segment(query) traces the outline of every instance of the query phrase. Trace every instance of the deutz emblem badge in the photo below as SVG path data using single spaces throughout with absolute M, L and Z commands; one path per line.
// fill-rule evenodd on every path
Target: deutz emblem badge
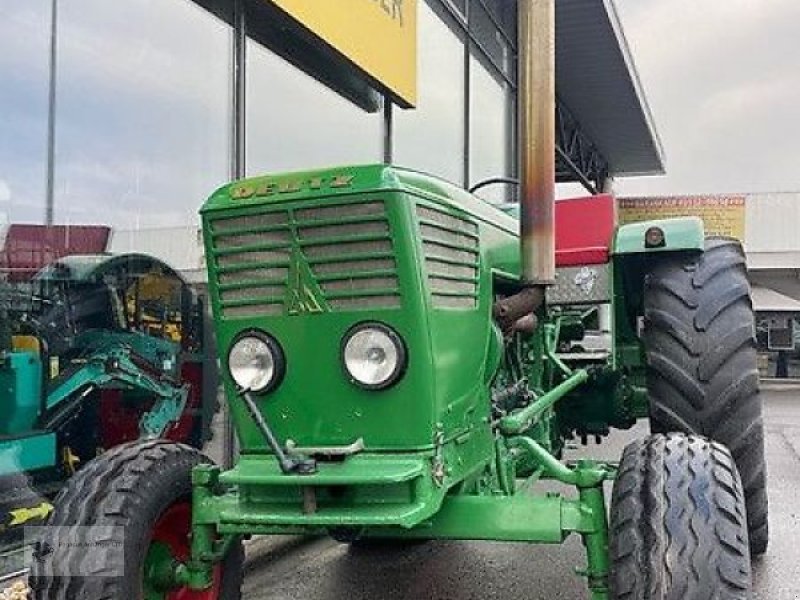
M 598 276 L 597 271 L 584 266 L 574 277 L 574 284 L 582 290 L 586 295 L 590 295 L 596 283 Z
M 291 260 L 286 302 L 287 313 L 293 316 L 310 313 L 321 313 L 329 310 L 322 293 L 306 261 L 299 250 L 295 250 Z

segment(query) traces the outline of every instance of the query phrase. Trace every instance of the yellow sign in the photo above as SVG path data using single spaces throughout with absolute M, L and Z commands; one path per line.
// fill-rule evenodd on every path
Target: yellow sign
M 269 0 L 364 71 L 378 83 L 388 89 L 403 106 L 410 107 L 416 105 L 416 56 L 417 0 Z
M 716 235 L 732 237 L 744 242 L 745 230 L 745 195 L 709 195 L 702 196 L 620 198 L 618 201 L 619 224 L 623 224 L 653 219 L 661 219 L 684 216 L 699 216 L 704 222 L 706 235 Z

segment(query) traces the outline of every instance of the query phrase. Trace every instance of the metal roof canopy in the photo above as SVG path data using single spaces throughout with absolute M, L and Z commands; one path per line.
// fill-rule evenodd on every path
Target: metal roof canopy
M 648 175 L 664 173 L 663 151 L 613 0 L 557 0 L 556 5 L 556 72 L 557 94 L 578 122 L 582 130 L 608 162 L 610 175 Z
M 556 0 L 556 88 L 559 102 L 557 144 L 560 149 L 558 180 L 581 181 L 578 171 L 587 182 L 598 183 L 607 174 L 619 176 L 664 174 L 664 164 L 662 147 L 613 0 Z M 318 49 L 286 21 L 276 22 L 276 11 L 266 0 L 248 3 L 248 34 L 359 106 L 373 111 L 379 107 L 374 90 L 345 63 Z M 234 0 L 194 0 L 230 24 L 234 23 Z M 506 14 L 507 25 L 513 28 L 516 21 L 516 2 L 501 0 L 496 5 Z M 564 155 L 572 162 L 572 167 L 565 164 Z

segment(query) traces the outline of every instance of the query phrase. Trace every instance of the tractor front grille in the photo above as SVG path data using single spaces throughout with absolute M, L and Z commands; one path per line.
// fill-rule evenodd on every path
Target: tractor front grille
M 433 306 L 439 308 L 469 309 L 476 307 L 478 295 L 478 279 L 479 241 L 477 224 L 468 218 L 455 215 L 430 205 L 417 204 L 417 214 L 425 261 L 426 273 Z
M 225 317 L 247 317 L 277 315 L 282 314 L 286 286 L 288 279 L 293 240 L 290 215 L 286 210 L 248 215 L 214 219 L 211 223 L 214 257 L 218 282 L 218 296 Z
M 285 314 L 289 278 L 298 261 L 305 262 L 321 293 L 321 300 L 331 310 L 355 310 L 373 308 L 400 308 L 401 299 L 390 226 L 383 200 L 277 210 L 273 207 L 265 207 L 265 212 L 251 215 L 217 218 L 211 221 L 213 251 L 219 286 L 218 291 L 223 315 L 227 317 L 247 317 Z
M 352 310 L 378 308 L 399 308 L 401 303 L 399 286 L 390 227 L 383 201 L 373 201 L 355 204 L 312 207 L 296 211 L 298 241 L 313 273 L 331 309 L 336 310 Z

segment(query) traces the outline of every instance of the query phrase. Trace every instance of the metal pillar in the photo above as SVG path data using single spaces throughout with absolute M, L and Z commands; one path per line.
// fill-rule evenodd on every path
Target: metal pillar
M 246 175 L 246 21 L 246 11 L 245 0 L 234 0 L 233 11 L 233 34 L 231 95 L 232 113 L 232 120 L 230 166 L 231 175 L 233 179 L 243 179 Z M 233 466 L 237 451 L 233 425 L 228 406 L 226 411 L 223 427 L 223 447 L 222 466 L 227 469 Z
M 51 1 L 50 53 L 49 74 L 48 107 L 47 156 L 46 194 L 45 225 L 52 226 L 54 221 L 54 192 L 55 160 L 55 136 L 57 63 L 57 23 L 58 17 L 57 6 L 58 0 Z
M 245 0 L 234 0 L 233 7 L 233 34 L 231 96 L 232 113 L 233 117 L 231 141 L 230 168 L 232 178 L 239 179 L 245 177 L 246 165 L 245 121 L 246 117 L 246 57 Z
M 555 84 L 555 0 L 519 0 L 519 89 L 518 94 L 519 116 L 518 120 L 521 163 L 520 167 L 521 199 L 520 231 L 522 259 L 522 277 L 525 282 L 534 285 L 548 285 L 555 281 L 554 205 L 555 201 L 555 113 L 556 107 Z
M 384 164 L 391 164 L 393 160 L 393 126 L 394 122 L 393 115 L 393 106 L 392 101 L 388 95 L 383 95 L 383 128 L 384 138 L 383 140 Z

